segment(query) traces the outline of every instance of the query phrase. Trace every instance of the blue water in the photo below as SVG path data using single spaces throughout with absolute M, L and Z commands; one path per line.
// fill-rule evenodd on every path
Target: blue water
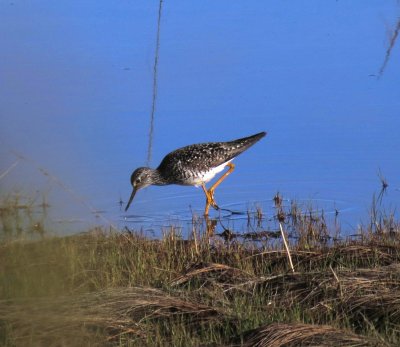
M 384 70 L 380 73 L 400 16 L 399 1 L 315 1 L 304 2 L 260 1 L 234 2 L 230 1 L 164 2 L 162 9 L 158 69 L 158 85 L 150 166 L 156 166 L 167 152 L 192 143 L 230 140 L 267 130 L 268 136 L 235 160 L 236 170 L 216 191 L 216 199 L 220 206 L 244 212 L 257 206 L 272 214 L 272 198 L 278 191 L 288 201 L 311 202 L 328 213 L 339 210 L 342 226 L 352 230 L 367 217 L 373 194 L 379 192 L 381 185 L 378 176 L 379 170 L 390 185 L 384 198 L 385 208 L 396 208 L 400 200 L 400 139 L 400 43 L 395 42 Z M 129 178 L 132 171 L 146 162 L 149 139 L 154 60 L 159 2 L 65 1 L 44 1 L 37 2 L 0 1 L 1 60 L 0 65 L 0 188 L 3 196 L 19 195 L 35 202 L 48 201 L 51 206 L 49 215 L 57 232 L 85 230 L 88 226 L 103 225 L 156 230 L 170 223 L 189 225 L 193 214 L 202 214 L 205 199 L 201 189 L 180 186 L 150 187 L 138 193 L 127 214 L 122 210 L 131 192 Z

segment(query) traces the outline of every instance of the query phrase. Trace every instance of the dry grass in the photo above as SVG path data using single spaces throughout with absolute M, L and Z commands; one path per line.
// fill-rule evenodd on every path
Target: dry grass
M 247 333 L 243 343 L 236 345 L 246 347 L 283 347 L 308 346 L 331 347 L 341 346 L 344 347 L 369 347 L 381 345 L 375 341 L 352 333 L 341 329 L 337 329 L 327 325 L 296 324 L 274 323 L 257 328 Z
M 329 240 L 323 216 L 301 212 L 292 204 L 290 214 L 281 209 L 279 223 L 285 223 L 285 229 L 297 235 L 297 242 L 289 246 L 295 272 L 291 270 L 286 249 L 282 247 L 278 239 L 270 240 L 271 231 L 250 232 L 256 242 L 240 241 L 239 234 L 229 231 L 231 237 L 198 238 L 184 241 L 175 228 L 166 229 L 161 240 L 151 240 L 138 233 L 112 233 L 98 229 L 88 233 L 65 238 L 45 237 L 38 241 L 16 241 L 7 238 L 0 246 L 0 346 L 65 346 L 73 345 L 108 346 L 339 346 L 399 346 L 400 340 L 400 228 L 393 216 L 386 218 L 375 211 L 371 222 L 362 227 L 359 239 Z M 12 232 L 11 228 L 6 230 L 8 236 Z
M 200 344 L 219 345 L 242 343 L 246 346 L 331 346 L 336 345 L 353 346 L 396 345 L 400 340 L 400 246 L 397 242 L 377 244 L 376 240 L 308 250 L 295 249 L 293 255 L 297 272 L 291 273 L 284 250 L 258 251 L 237 245 L 233 247 L 217 243 L 197 254 L 193 252 L 193 243 L 172 238 L 156 241 L 133 235 L 114 235 L 92 234 L 23 244 L 19 243 L 4 245 L 0 251 L 3 299 L 0 303 L 1 333 L 4 345 L 29 345 L 29 341 L 35 341 L 36 345 L 56 346 L 86 341 L 92 345 L 160 345 L 195 346 Z M 11 254 L 24 256 L 7 263 Z M 10 293 L 16 285 L 27 288 Z M 8 283 L 8 291 L 6 281 L 11 278 L 17 283 Z
M 106 335 L 106 341 L 119 341 L 122 336 L 147 341 L 155 332 L 151 325 L 163 320 L 178 317 L 193 326 L 207 322 L 213 321 L 217 322 L 219 317 L 223 314 L 220 310 L 198 303 L 193 300 L 187 300 L 153 288 L 134 287 L 130 288 L 115 288 L 104 291 L 72 296 L 66 296 L 51 298 L 41 298 L 17 300 L 13 302 L 2 302 L 0 309 L 0 315 L 9 321 L 13 327 L 18 327 L 16 342 L 21 345 L 28 345 L 32 339 L 40 345 L 59 345 L 60 340 L 69 341 L 79 331 L 79 338 L 88 338 L 97 335 L 99 343 L 104 341 L 104 335 Z

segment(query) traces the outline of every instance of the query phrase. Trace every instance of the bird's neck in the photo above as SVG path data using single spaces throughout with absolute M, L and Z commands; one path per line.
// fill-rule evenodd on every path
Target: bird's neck
M 150 169 L 151 175 L 152 186 L 153 185 L 167 185 L 168 183 L 165 179 L 160 173 L 157 169 Z

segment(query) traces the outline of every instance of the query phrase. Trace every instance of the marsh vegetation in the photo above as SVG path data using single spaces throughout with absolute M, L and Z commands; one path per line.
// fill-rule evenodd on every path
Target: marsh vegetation
M 1 209 L 2 239 L 0 251 L 0 344 L 6 346 L 104 345 L 109 346 L 300 346 L 397 346 L 400 342 L 400 226 L 393 214 L 380 212 L 375 202 L 370 221 L 360 226 L 356 236 L 338 237 L 338 226 L 327 224 L 322 212 L 301 211 L 296 205 L 276 210 L 275 225 L 281 222 L 288 237 L 294 272 L 290 268 L 286 251 L 282 244 L 279 229 L 241 234 L 229 229 L 211 235 L 203 218 L 194 216 L 192 236 L 184 239 L 177 228 L 164 229 L 162 239 L 154 239 L 133 230 L 120 231 L 98 228 L 80 234 L 67 237 L 50 236 L 45 230 L 35 233 L 38 223 L 34 217 L 26 224 L 17 221 L 22 212 L 29 213 L 29 206 L 22 207 L 18 201 L 7 199 Z M 248 213 L 250 223 L 262 223 L 263 212 L 259 209 Z M 29 237 L 21 237 L 23 224 L 31 233 Z

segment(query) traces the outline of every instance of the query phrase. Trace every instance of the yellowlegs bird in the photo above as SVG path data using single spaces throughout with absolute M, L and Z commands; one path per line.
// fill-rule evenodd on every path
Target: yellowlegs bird
M 148 167 L 141 167 L 135 170 L 131 176 L 132 193 L 125 209 L 127 211 L 137 191 L 150 185 L 165 185 L 174 184 L 183 185 L 202 186 L 206 197 L 206 205 L 204 215 L 208 215 L 210 205 L 217 209 L 219 209 L 214 199 L 214 192 L 217 187 L 234 169 L 234 165 L 231 161 L 266 135 L 266 131 L 251 136 L 227 142 L 213 142 L 190 145 L 176 150 L 166 155 L 156 170 Z M 226 166 L 228 169 L 208 190 L 204 184 L 208 182 L 217 174 L 222 171 Z

